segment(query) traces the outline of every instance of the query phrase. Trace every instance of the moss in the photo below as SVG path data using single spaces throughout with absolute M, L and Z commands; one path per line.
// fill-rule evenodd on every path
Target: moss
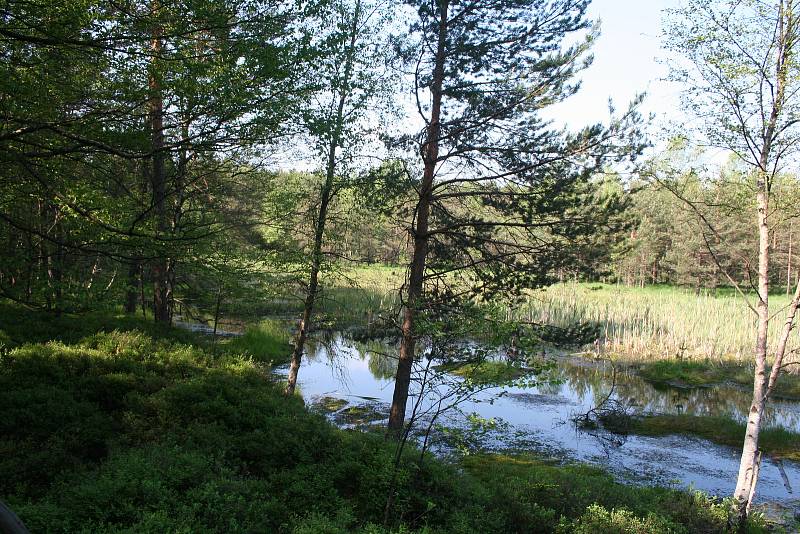
M 367 403 L 348 407 L 336 413 L 334 419 L 337 424 L 342 425 L 367 426 L 378 421 L 384 420 L 388 418 L 388 407 L 384 405 L 376 403 Z
M 459 363 L 446 364 L 439 366 L 440 370 L 446 371 L 461 377 L 481 383 L 496 383 L 505 382 L 524 377 L 530 373 L 524 368 L 501 361 L 484 361 L 479 363 L 469 363 L 465 364 Z
M 662 360 L 639 366 L 639 372 L 642 377 L 649 381 L 673 385 L 693 387 L 716 384 L 724 381 L 731 368 L 716 366 L 701 362 L 673 360 Z
M 581 464 L 561 465 L 528 456 L 481 455 L 465 458 L 464 463 L 466 471 L 479 482 L 498 506 L 505 507 L 509 516 L 525 523 L 539 526 L 531 532 L 547 532 L 554 528 L 559 532 L 608 532 L 609 527 L 615 527 L 611 532 L 715 533 L 724 531 L 728 504 L 714 501 L 700 493 L 692 493 L 658 487 L 640 487 L 624 485 L 616 481 L 612 475 L 600 468 Z M 626 526 L 643 526 L 639 529 L 615 528 Z M 753 525 L 753 532 L 760 531 L 761 526 Z M 548 518 L 546 510 L 556 512 Z
M 312 411 L 319 413 L 328 414 L 336 412 L 348 405 L 347 401 L 343 399 L 327 396 L 320 398 L 311 403 L 310 407 Z

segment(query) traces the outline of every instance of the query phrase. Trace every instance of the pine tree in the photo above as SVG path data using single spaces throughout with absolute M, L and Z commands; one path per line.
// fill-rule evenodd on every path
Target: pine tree
M 408 2 L 417 13 L 405 51 L 412 70 L 416 107 L 425 127 L 418 135 L 405 137 L 406 147 L 419 155 L 418 163 L 409 166 L 416 192 L 410 229 L 411 256 L 403 298 L 400 354 L 388 429 L 397 435 L 403 427 L 418 334 L 418 319 L 425 308 L 465 295 L 458 281 L 468 286 L 467 293 L 478 295 L 547 283 L 555 269 L 569 260 L 571 247 L 614 223 L 615 201 L 596 203 L 591 180 L 593 173 L 610 159 L 620 157 L 613 149 L 616 143 L 628 145 L 633 110 L 607 127 L 596 125 L 570 135 L 543 121 L 539 111 L 572 95 L 578 88 L 572 77 L 591 61 L 587 53 L 597 33 L 586 17 L 587 0 L 502 0 L 498 2 L 438 0 Z M 564 47 L 563 42 L 568 35 L 585 36 L 576 45 Z M 590 211 L 588 205 L 605 205 L 610 209 Z

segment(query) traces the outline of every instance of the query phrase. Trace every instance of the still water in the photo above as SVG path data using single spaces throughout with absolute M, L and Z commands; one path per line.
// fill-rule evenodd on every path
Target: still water
M 725 415 L 741 419 L 749 407 L 749 393 L 733 386 L 686 389 L 655 387 L 634 374 L 623 371 L 613 372 L 610 364 L 562 354 L 555 357 L 557 364 L 551 373 L 555 380 L 528 388 L 513 387 L 483 391 L 459 405 L 460 411 L 452 411 L 436 421 L 445 424 L 465 427 L 466 415 L 472 413 L 503 423 L 503 432 L 481 434 L 484 447 L 493 450 L 531 451 L 556 458 L 593 463 L 604 467 L 623 480 L 698 489 L 713 495 L 727 496 L 732 493 L 738 466 L 738 451 L 697 438 L 682 436 L 651 437 L 615 435 L 601 430 L 580 431 L 572 421 L 575 416 L 586 413 L 609 395 L 624 405 L 630 413 Z M 392 395 L 396 348 L 395 343 L 378 341 L 356 342 L 338 334 L 310 346 L 299 373 L 299 388 L 308 405 L 323 403 L 329 406 L 331 419 L 343 426 L 353 425 L 353 420 L 341 416 L 347 412 L 363 414 L 362 422 L 379 424 L 385 420 Z M 800 507 L 800 464 L 763 458 L 757 501 L 790 508 Z M 800 431 L 800 403 L 775 401 L 767 415 L 767 424 Z M 424 408 L 436 402 L 442 391 L 435 391 L 431 398 L 425 397 L 420 404 Z M 409 412 L 416 399 L 410 398 Z

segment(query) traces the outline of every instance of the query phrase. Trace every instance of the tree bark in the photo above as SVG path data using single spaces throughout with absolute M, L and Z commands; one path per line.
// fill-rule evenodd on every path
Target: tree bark
M 422 149 L 424 168 L 423 179 L 420 187 L 415 224 L 412 228 L 413 242 L 413 253 L 409 271 L 407 295 L 403 306 L 400 349 L 392 402 L 388 424 L 389 435 L 397 437 L 401 435 L 405 419 L 405 414 L 410 386 L 416 340 L 414 325 L 417 304 L 422 294 L 426 261 L 429 245 L 429 219 L 436 166 L 438 161 L 443 80 L 444 76 L 445 54 L 449 0 L 442 0 L 435 63 L 431 91 L 432 102 L 430 123 L 428 123 L 426 139 Z
M 139 280 L 138 282 L 139 264 L 135 261 L 130 261 L 127 280 L 126 297 L 124 310 L 126 314 L 135 314 L 137 305 L 138 297 L 137 291 Z
M 221 284 L 218 289 L 215 307 L 214 319 L 213 326 L 213 334 L 212 332 L 214 342 L 216 342 L 218 325 L 219 323 L 222 294 L 223 288 Z
M 750 498 L 757 482 L 758 441 L 765 404 L 768 384 L 766 372 L 767 340 L 769 321 L 769 271 L 769 255 L 770 251 L 768 219 L 768 191 L 766 182 L 767 178 L 762 173 L 759 177 L 759 190 L 757 198 L 758 210 L 757 222 L 759 233 L 758 289 L 759 297 L 756 306 L 758 322 L 755 351 L 755 366 L 752 402 L 748 417 L 739 471 L 734 496 L 737 517 L 740 526 L 745 524 L 751 505 Z
M 163 96 L 158 66 L 158 60 L 163 48 L 161 24 L 156 21 L 151 40 L 151 51 L 152 55 L 148 77 L 150 95 L 148 103 L 149 120 L 151 132 L 152 161 L 151 178 L 156 236 L 163 236 L 168 231 L 168 224 L 165 199 L 166 191 L 166 173 L 164 157 L 164 127 L 163 123 L 164 107 Z M 160 251 L 151 268 L 154 287 L 153 309 L 155 322 L 171 323 L 171 304 L 172 294 L 169 269 L 169 259 Z M 160 9 L 159 0 L 153 0 L 150 13 L 156 18 Z
M 791 284 L 791 273 L 793 236 L 793 221 L 790 221 L 789 236 L 788 246 L 787 263 L 786 295 L 789 296 L 790 292 Z
M 332 151 L 329 157 L 329 169 L 326 175 L 326 182 L 322 190 L 322 196 L 315 233 L 315 237 L 312 255 L 312 262 L 302 318 L 295 339 L 286 387 L 284 393 L 291 396 L 295 391 L 298 373 L 308 333 L 311 323 L 312 315 L 319 288 L 319 274 L 322 258 L 322 243 L 324 234 L 325 220 L 330 199 L 330 188 L 328 182 L 327 175 L 332 175 L 330 163 L 334 156 Z
M 0 532 L 7 534 L 29 534 L 28 530 L 19 518 L 4 502 L 0 500 Z

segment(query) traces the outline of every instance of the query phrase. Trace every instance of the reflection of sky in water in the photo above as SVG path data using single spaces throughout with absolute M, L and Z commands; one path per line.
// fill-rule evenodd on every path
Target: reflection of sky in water
M 732 493 L 739 462 L 737 450 L 687 436 L 646 437 L 629 435 L 626 439 L 608 439 L 609 435 L 577 431 L 569 419 L 575 415 L 585 413 L 609 394 L 612 374 L 610 367 L 575 358 L 563 358 L 555 372 L 561 383 L 543 385 L 529 389 L 507 388 L 499 399 L 497 389 L 480 393 L 474 401 L 465 402 L 461 407 L 464 413 L 476 412 L 485 418 L 500 418 L 524 436 L 524 446 L 539 452 L 600 464 L 624 478 L 654 480 L 660 483 L 692 487 L 714 494 L 726 496 Z M 307 400 L 327 396 L 343 398 L 356 405 L 363 400 L 390 403 L 393 392 L 394 348 L 379 342 L 353 343 L 335 335 L 328 343 L 313 345 L 299 372 L 299 389 Z M 619 372 L 614 397 L 628 405 L 635 411 L 661 413 L 687 413 L 701 415 L 728 415 L 741 419 L 749 407 L 749 392 L 733 387 L 682 389 L 669 388 L 657 389 L 634 374 Z M 800 487 L 800 465 L 789 462 L 782 464 L 795 494 L 788 493 L 776 462 L 764 458 L 756 497 L 763 501 L 787 503 L 796 500 Z M 800 414 L 796 404 L 775 401 L 766 417 L 769 425 L 778 424 L 800 432 Z

